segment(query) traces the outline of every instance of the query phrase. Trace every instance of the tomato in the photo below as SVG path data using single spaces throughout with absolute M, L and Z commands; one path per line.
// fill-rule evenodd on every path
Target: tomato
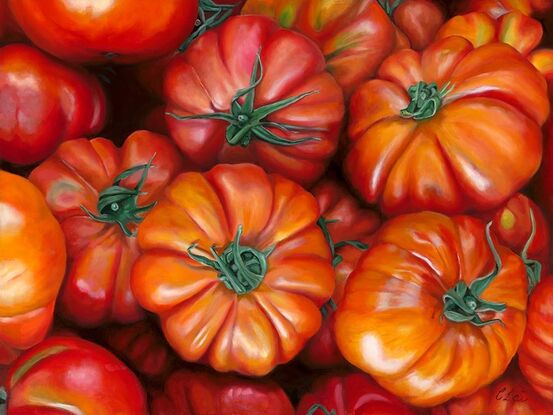
M 130 289 L 130 270 L 139 253 L 134 233 L 145 212 L 151 209 L 163 189 L 183 167 L 183 161 L 174 145 L 165 137 L 146 131 L 140 131 L 131 135 L 120 150 L 109 140 L 98 138 L 89 141 L 84 139 L 72 140 L 61 145 L 55 154 L 31 172 L 30 179 L 45 195 L 48 203 L 54 214 L 60 222 L 68 244 L 68 270 L 58 302 L 57 312 L 66 320 L 84 327 L 98 326 L 110 322 L 128 323 L 140 320 L 144 316 Z
M 19 164 L 32 164 L 42 160 L 50 155 L 62 141 L 97 133 L 103 128 L 106 118 L 106 98 L 98 81 L 90 75 L 79 69 L 71 68 L 33 48 L 22 44 L 14 44 L 0 48 L 0 159 Z
M 146 320 L 125 326 L 113 326 L 101 329 L 101 337 L 109 349 L 126 363 L 135 371 L 148 380 L 156 381 L 164 380 L 171 371 L 175 363 L 176 359 L 172 351 L 165 341 L 162 335 L 154 325 Z
M 242 14 L 255 14 L 266 15 L 278 21 L 281 26 L 298 30 L 315 40 L 325 55 L 328 70 L 332 73 L 348 95 L 362 82 L 372 77 L 385 57 L 398 47 L 412 47 L 418 50 L 427 46 L 432 40 L 445 19 L 444 13 L 435 0 L 355 0 L 333 1 L 307 0 L 248 0 L 242 10 Z
M 476 11 L 480 12 L 484 12 L 488 14 L 493 18 L 497 18 L 511 11 L 516 10 L 528 15 L 535 13 L 541 13 L 545 12 L 553 6 L 553 0 L 461 0 L 452 4 L 456 13 L 464 13 Z
M 305 185 L 314 183 L 324 172 L 336 149 L 344 113 L 342 91 L 330 74 L 325 71 L 324 57 L 315 44 L 301 34 L 288 30 L 280 29 L 276 23 L 266 17 L 252 16 L 236 16 L 200 37 L 184 53 L 173 59 L 166 73 L 164 88 L 167 105 L 169 131 L 179 147 L 193 162 L 206 169 L 218 163 L 254 162 L 271 173 L 275 172 Z
M 7 381 L 8 404 L 7 415 L 48 415 L 74 413 L 85 415 L 144 415 L 148 413 L 144 391 L 137 378 L 125 365 L 104 349 L 90 342 L 74 337 L 50 337 L 39 345 L 21 355 L 10 369 Z
M 380 218 L 374 211 L 362 207 L 356 199 L 344 189 L 337 180 L 327 179 L 318 184 L 312 191 L 318 201 L 320 214 L 319 225 L 324 231 L 334 256 L 336 287 L 331 300 L 320 309 L 323 314 L 323 322 L 320 330 L 307 344 L 301 355 L 302 361 L 310 367 L 316 368 L 337 366 L 345 362 L 335 343 L 332 327 L 334 323 L 334 312 L 343 295 L 343 291 L 347 278 L 354 268 L 363 252 L 367 247 L 380 224 Z
M 540 165 L 542 153 L 542 127 L 549 113 L 546 81 L 523 56 L 505 44 L 494 43 L 475 48 L 464 38 L 454 36 L 438 41 L 421 53 L 406 48 L 389 57 L 380 68 L 378 78 L 361 85 L 352 98 L 350 108 L 349 137 L 353 143 L 345 160 L 345 172 L 350 182 L 366 202 L 379 204 L 385 214 L 392 215 L 413 211 L 430 210 L 451 213 L 489 210 L 499 206 L 529 181 Z
M 8 0 L 10 8 L 18 24 L 29 38 L 38 46 L 48 52 L 66 61 L 84 63 L 134 63 L 165 55 L 174 50 L 190 35 L 195 24 L 198 7 L 198 0 L 165 0 L 161 3 L 145 0 L 42 0 L 38 3 L 33 0 Z
M 531 386 L 544 398 L 553 402 L 553 351 L 553 337 L 551 333 L 551 321 L 553 318 L 553 277 L 549 276 L 540 282 L 530 298 L 528 313 L 528 321 L 526 331 L 519 352 L 519 363 L 521 369 Z
M 359 373 L 345 373 L 325 376 L 317 379 L 310 392 L 303 396 L 299 404 L 296 414 L 301 415 L 403 415 L 415 415 L 415 412 L 399 399 L 386 391 L 365 374 Z
M 525 329 L 528 285 L 524 264 L 516 254 L 491 239 L 482 222 L 467 216 L 448 217 L 433 211 L 399 216 L 382 225 L 371 246 L 347 281 L 343 298 L 336 313 L 335 334 L 340 351 L 348 361 L 373 376 L 379 384 L 402 399 L 414 405 L 426 407 L 440 404 L 451 398 L 469 394 L 500 377 L 517 351 Z
M 21 40 L 23 37 L 20 30 L 17 25 L 14 21 L 10 11 L 8 7 L 7 0 L 0 0 L 0 42 L 8 42 L 16 40 Z
M 208 372 L 183 370 L 174 373 L 166 382 L 164 392 L 154 394 L 151 405 L 151 415 L 212 415 L 216 414 L 241 415 L 294 415 L 294 410 L 288 398 L 282 389 L 274 383 L 263 380 L 251 380 L 229 375 L 213 374 Z
M 479 47 L 483 45 L 496 42 L 500 42 L 508 44 L 512 46 L 523 55 L 527 55 L 539 45 L 543 34 L 543 29 L 542 24 L 538 21 L 517 11 L 512 11 L 501 16 L 495 20 L 483 12 L 474 12 L 463 15 L 456 16 L 447 21 L 441 28 L 436 35 L 436 39 L 443 39 L 452 36 L 460 36 L 470 41 L 474 47 Z
M 28 349 L 43 340 L 52 322 L 55 301 L 63 279 L 66 261 L 66 251 L 64 237 L 60 226 L 51 213 L 41 193 L 26 179 L 0 170 L 0 352 L 0 365 L 5 365 L 14 360 L 20 350 Z
M 136 298 L 144 308 L 159 315 L 166 339 L 185 361 L 208 363 L 220 372 L 235 371 L 247 375 L 264 376 L 277 365 L 288 362 L 300 352 L 307 340 L 317 332 L 321 324 L 320 308 L 328 301 L 334 289 L 334 275 L 330 251 L 322 231 L 317 225 L 319 215 L 316 199 L 295 183 L 278 175 L 268 175 L 260 167 L 248 164 L 216 166 L 207 173 L 183 173 L 166 189 L 165 195 L 147 216 L 138 231 L 138 241 L 143 253 L 133 266 L 131 284 Z

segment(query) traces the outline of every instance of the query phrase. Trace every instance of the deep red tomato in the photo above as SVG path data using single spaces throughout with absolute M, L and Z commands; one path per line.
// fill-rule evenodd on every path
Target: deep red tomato
M 0 365 L 10 364 L 16 357 L 19 351 L 30 348 L 43 340 L 52 323 L 55 301 L 62 283 L 66 265 L 66 248 L 62 229 L 50 211 L 40 191 L 25 178 L 0 170 Z
M 364 250 L 368 247 L 373 236 L 380 224 L 380 218 L 375 212 L 364 207 L 336 180 L 327 179 L 317 185 L 312 191 L 319 203 L 320 213 L 319 225 L 324 231 L 334 257 L 334 264 L 336 276 L 336 287 L 332 298 L 321 310 L 323 317 L 323 322 L 320 330 L 306 345 L 301 356 L 302 362 L 310 367 L 319 368 L 330 367 L 346 363 L 336 345 L 333 332 L 334 318 L 334 312 L 342 297 L 347 278 L 355 267 Z
M 184 53 L 173 59 L 166 73 L 164 88 L 168 113 L 167 120 L 171 135 L 183 152 L 194 162 L 206 169 L 218 163 L 254 162 L 270 173 L 277 173 L 305 185 L 314 183 L 324 172 L 336 149 L 344 113 L 343 94 L 333 77 L 325 71 L 324 56 L 313 42 L 299 33 L 281 28 L 269 18 L 257 16 L 236 16 L 199 38 Z
M 8 42 L 22 39 L 23 37 L 20 29 L 15 22 L 11 13 L 8 6 L 8 0 L 0 0 L 0 42 Z
M 103 128 L 106 117 L 106 98 L 98 81 L 84 71 L 66 66 L 36 49 L 22 44 L 14 44 L 0 48 L 0 159 L 19 164 L 31 164 L 42 160 L 51 154 L 62 141 L 95 134 Z
M 385 390 L 367 375 L 362 373 L 351 373 L 330 375 L 317 379 L 310 392 L 303 396 L 299 404 L 296 415 L 413 415 L 417 414 L 398 398 Z
M 183 161 L 173 143 L 166 137 L 146 131 L 140 131 L 130 135 L 120 150 L 110 141 L 102 138 L 73 140 L 63 143 L 52 157 L 46 160 L 31 173 L 30 178 L 43 192 L 51 209 L 61 224 L 67 240 L 69 267 L 58 302 L 58 313 L 65 319 L 81 326 L 96 326 L 111 322 L 129 323 L 141 319 L 143 314 L 130 289 L 130 270 L 139 253 L 134 233 L 136 226 L 142 219 L 144 213 L 151 209 L 164 188 L 183 167 Z
M 35 44 L 53 55 L 66 61 L 84 63 L 103 63 L 107 62 L 126 63 L 134 63 L 165 55 L 176 49 L 191 33 L 195 23 L 198 9 L 198 0 L 164 0 L 160 3 L 149 0 L 42 0 L 38 2 L 31 0 L 8 0 L 12 12 L 17 22 L 24 32 Z
M 251 380 L 235 376 L 218 374 L 200 371 L 180 370 L 169 377 L 165 385 L 165 392 L 154 394 L 151 404 L 151 415 L 258 415 L 294 415 L 294 410 L 288 398 L 282 389 L 274 383 L 263 380 Z
M 7 415 L 60 415 L 67 414 L 92 415 L 148 415 L 145 393 L 136 376 L 121 362 L 106 350 L 90 342 L 74 337 L 50 337 L 39 345 L 21 355 L 10 368 L 6 384 L 8 398 Z

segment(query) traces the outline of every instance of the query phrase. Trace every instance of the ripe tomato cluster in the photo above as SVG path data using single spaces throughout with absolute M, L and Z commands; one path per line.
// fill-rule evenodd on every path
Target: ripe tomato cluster
M 553 82 L 553 40 L 546 37 L 553 18 L 553 0 L 40 0 L 0 0 L 0 414 L 5 415 L 418 415 L 553 414 L 553 285 L 549 221 L 553 219 L 553 124 L 550 120 Z

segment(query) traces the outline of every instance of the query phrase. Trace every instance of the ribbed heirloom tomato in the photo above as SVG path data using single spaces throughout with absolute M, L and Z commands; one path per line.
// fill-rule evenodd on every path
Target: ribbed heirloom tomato
M 550 112 L 545 79 L 525 58 L 507 44 L 494 43 L 475 48 L 464 38 L 453 36 L 434 43 L 421 53 L 408 49 L 401 50 L 388 58 L 379 69 L 378 78 L 362 85 L 351 98 L 349 136 L 352 143 L 345 161 L 345 172 L 349 180 L 362 197 L 369 203 L 378 203 L 385 214 L 391 215 L 428 209 L 447 213 L 490 210 L 503 203 L 530 180 L 539 167 L 542 154 L 542 126 Z
M 306 345 L 301 355 L 301 361 L 310 367 L 319 368 L 330 367 L 346 363 L 336 345 L 333 332 L 334 312 L 342 297 L 344 288 L 347 278 L 352 271 L 380 225 L 380 219 L 377 213 L 360 205 L 358 201 L 337 181 L 332 179 L 326 179 L 318 184 L 312 191 L 316 198 L 319 205 L 320 213 L 319 225 L 323 230 L 334 257 L 333 262 L 335 270 L 336 286 L 333 296 L 322 308 L 323 322 L 320 330 Z
M 14 44 L 0 48 L 0 159 L 19 164 L 31 164 L 41 161 L 52 153 L 60 143 L 66 140 L 95 134 L 104 127 L 106 116 L 106 98 L 100 84 L 94 77 L 79 69 L 69 67 L 34 48 L 21 44 Z
M 253 415 L 294 415 L 294 410 L 285 392 L 276 384 L 263 380 L 251 380 L 235 376 L 212 373 L 205 371 L 180 370 L 171 375 L 167 381 L 163 392 L 153 392 L 151 402 L 151 415 Z
M 434 406 L 452 398 L 469 394 L 493 381 L 505 371 L 518 348 L 525 330 L 528 287 L 526 271 L 522 260 L 511 251 L 491 239 L 482 222 L 467 216 L 448 217 L 439 213 L 423 212 L 396 217 L 382 226 L 369 249 L 348 279 L 343 298 L 336 313 L 335 333 L 338 346 L 347 360 L 373 376 L 380 385 L 404 400 L 418 406 Z
M 143 253 L 134 265 L 132 273 L 132 290 L 142 307 L 159 315 L 165 337 L 184 360 L 208 363 L 219 372 L 234 371 L 249 375 L 265 375 L 277 365 L 289 361 L 298 354 L 308 339 L 316 333 L 321 324 L 320 308 L 329 300 L 335 285 L 330 250 L 321 229 L 316 225 L 319 215 L 317 203 L 314 197 L 295 183 L 278 175 L 268 175 L 260 167 L 249 164 L 218 165 L 207 173 L 183 173 L 166 190 L 164 196 L 139 227 L 138 240 Z
M 192 161 L 206 169 L 218 163 L 255 162 L 271 173 L 279 173 L 302 184 L 312 184 L 322 175 L 335 152 L 344 114 L 343 93 L 332 76 L 325 69 L 324 57 L 318 47 L 310 40 L 299 33 L 281 28 L 269 18 L 258 16 L 236 16 L 200 37 L 182 54 L 173 59 L 166 73 L 164 87 L 169 131 L 179 147 Z
M 103 63 L 107 62 L 126 63 L 134 63 L 165 55 L 175 50 L 191 33 L 195 23 L 198 9 L 198 0 L 164 0 L 160 2 L 153 2 L 149 0 L 42 0 L 38 2 L 31 0 L 8 0 L 10 8 L 17 22 L 24 32 L 37 46 L 66 61 L 84 63 Z
M 497 18 L 511 11 L 516 10 L 528 15 L 535 13 L 543 13 L 550 9 L 553 5 L 553 0 L 461 0 L 452 3 L 456 12 L 465 13 L 475 11 L 488 13 L 492 18 Z
M 62 282 L 66 264 L 66 251 L 64 237 L 60 226 L 51 213 L 40 191 L 24 178 L 0 170 L 0 361 L 0 366 L 8 364 L 15 359 L 19 350 L 25 350 L 42 341 L 51 325 L 56 297 Z
M 445 19 L 444 13 L 439 6 L 437 1 L 430 0 L 262 0 L 248 0 L 242 10 L 242 14 L 254 14 L 265 15 L 275 19 L 281 26 L 298 30 L 316 41 L 324 53 L 328 70 L 332 73 L 348 96 L 356 86 L 373 76 L 381 62 L 396 48 L 411 47 L 417 50 L 424 48 L 431 42 L 435 34 Z
M 37 346 L 21 355 L 10 369 L 6 383 L 7 395 L 7 415 L 63 415 L 68 414 L 91 415 L 148 415 L 145 393 L 137 378 L 124 364 L 103 348 L 77 337 L 63 337 L 57 336 L 49 338 Z
M 61 145 L 54 155 L 37 167 L 30 175 L 31 181 L 40 188 L 55 216 L 60 222 L 66 237 L 68 252 L 68 270 L 58 302 L 57 312 L 65 319 L 81 326 L 92 327 L 112 322 L 129 323 L 143 318 L 143 311 L 136 302 L 130 288 L 130 270 L 139 253 L 134 233 L 144 214 L 150 210 L 165 187 L 183 167 L 183 161 L 174 145 L 168 138 L 146 131 L 138 131 L 129 136 L 120 150 L 111 141 L 101 138 L 72 140 Z

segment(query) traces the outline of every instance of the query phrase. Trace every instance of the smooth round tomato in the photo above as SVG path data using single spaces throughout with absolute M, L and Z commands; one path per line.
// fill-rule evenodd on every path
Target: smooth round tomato
M 69 67 L 29 46 L 21 44 L 14 44 L 0 48 L 0 159 L 19 164 L 32 164 L 42 160 L 50 155 L 60 143 L 66 140 L 95 134 L 103 128 L 106 118 L 106 98 L 98 81 L 90 75 L 79 69 Z
M 104 349 L 92 343 L 76 337 L 57 337 L 51 337 L 20 356 L 10 369 L 6 383 L 8 396 L 7 415 L 61 415 L 69 413 L 83 415 L 148 415 L 145 393 L 137 378 L 125 365 Z
M 26 179 L 0 170 L 0 352 L 0 365 L 7 365 L 16 358 L 18 351 L 27 349 L 42 341 L 50 327 L 52 321 L 55 301 L 63 279 L 66 263 L 66 250 L 64 237 L 59 224 L 50 211 L 40 191 Z
M 325 56 L 328 70 L 332 73 L 348 95 L 360 84 L 373 76 L 381 63 L 394 49 L 410 46 L 417 50 L 425 47 L 432 41 L 435 34 L 445 19 L 444 13 L 435 0 L 347 0 L 343 1 L 297 0 L 248 0 L 242 10 L 242 14 L 251 14 L 266 15 L 278 21 L 281 26 L 297 30 L 307 35 L 319 45 Z
M 553 0 L 461 0 L 452 3 L 455 13 L 464 13 L 476 11 L 480 12 L 484 12 L 488 14 L 493 18 L 497 18 L 511 11 L 516 10 L 528 15 L 535 13 L 541 13 L 545 12 L 553 6 Z
M 14 21 L 8 6 L 8 0 L 0 0 L 0 42 L 9 42 L 24 39 L 20 29 Z
M 304 395 L 299 404 L 296 415 L 400 415 L 414 415 L 417 414 L 398 398 L 388 392 L 377 384 L 368 375 L 361 373 L 339 373 L 318 378 L 308 393 Z
M 185 361 L 207 363 L 220 372 L 235 371 L 243 374 L 259 376 L 266 374 L 279 364 L 288 362 L 299 353 L 308 339 L 319 330 L 322 318 L 319 309 L 329 300 L 335 285 L 330 250 L 321 229 L 316 225 L 319 215 L 317 202 L 312 195 L 295 183 L 278 175 L 268 175 L 260 167 L 249 164 L 219 165 L 206 173 L 183 173 L 165 191 L 165 195 L 147 216 L 138 231 L 138 242 L 143 253 L 133 267 L 131 285 L 136 298 L 144 308 L 159 315 L 166 339 Z
M 316 45 L 306 37 L 294 31 L 282 29 L 269 18 L 258 16 L 236 16 L 200 37 L 183 53 L 172 60 L 166 72 L 164 88 L 167 105 L 167 124 L 172 137 L 180 148 L 193 162 L 206 169 L 218 163 L 254 162 L 271 173 L 277 173 L 305 185 L 312 184 L 321 177 L 336 149 L 344 115 L 343 93 L 332 76 L 325 69 L 324 57 Z
M 218 374 L 208 372 L 187 370 L 183 369 L 172 374 L 167 381 L 163 392 L 154 393 L 151 402 L 151 415 L 212 415 L 216 414 L 243 415 L 293 415 L 295 410 L 284 392 L 277 384 L 263 380 L 251 380 L 235 376 Z
M 343 295 L 343 291 L 347 278 L 354 268 L 362 254 L 368 247 L 373 236 L 380 224 L 380 219 L 377 213 L 360 205 L 358 201 L 336 180 L 326 179 L 318 184 L 312 191 L 318 201 L 320 214 L 319 225 L 323 230 L 334 256 L 333 264 L 335 269 L 336 287 L 332 298 L 322 307 L 323 322 L 320 330 L 306 345 L 301 355 L 301 361 L 310 367 L 317 368 L 330 367 L 346 363 L 336 345 L 333 332 L 334 312 Z
M 198 0 L 164 0 L 160 3 L 149 0 L 42 0 L 38 2 L 31 0 L 8 0 L 10 8 L 18 24 L 29 38 L 38 46 L 51 54 L 69 62 L 90 63 L 134 63 L 165 55 L 176 49 L 191 33 L 195 23 L 198 9 Z
M 141 319 L 144 315 L 130 289 L 130 270 L 139 253 L 135 236 L 136 226 L 153 206 L 165 187 L 183 167 L 183 161 L 173 143 L 166 137 L 146 131 L 138 131 L 131 135 L 120 149 L 104 138 L 71 140 L 62 144 L 53 156 L 46 160 L 31 173 L 30 179 L 43 193 L 56 218 L 60 221 L 68 246 L 68 270 L 58 302 L 57 313 L 66 320 L 84 327 L 98 326 L 109 322 L 130 323 Z
M 532 388 L 518 371 L 511 371 L 492 384 L 484 387 L 469 396 L 453 400 L 440 407 L 432 408 L 432 415 L 544 415 L 550 415 L 553 411 L 553 405 L 543 400 Z
M 528 313 L 528 321 L 526 331 L 519 352 L 519 361 L 520 367 L 526 378 L 535 391 L 536 391 L 544 398 L 553 402 L 553 335 L 551 329 L 551 321 L 553 321 L 553 277 L 549 276 L 543 279 L 537 287 L 530 298 Z
M 352 143 L 345 161 L 345 172 L 348 179 L 365 201 L 378 204 L 386 215 L 426 210 L 454 213 L 491 210 L 502 204 L 529 181 L 540 165 L 542 153 L 542 126 L 550 113 L 546 81 L 529 61 L 508 45 L 494 43 L 475 48 L 464 38 L 453 36 L 438 41 L 421 53 L 408 49 L 401 50 L 388 58 L 379 69 L 378 78 L 361 85 L 352 98 L 350 108 L 349 137 Z
M 343 298 L 336 313 L 335 334 L 340 351 L 348 361 L 373 376 L 379 384 L 402 399 L 414 405 L 426 407 L 440 404 L 452 398 L 469 394 L 492 382 L 505 371 L 518 348 L 525 330 L 528 283 L 524 264 L 516 254 L 494 241 L 482 222 L 467 216 L 448 217 L 433 211 L 400 216 L 385 223 L 347 281 Z

